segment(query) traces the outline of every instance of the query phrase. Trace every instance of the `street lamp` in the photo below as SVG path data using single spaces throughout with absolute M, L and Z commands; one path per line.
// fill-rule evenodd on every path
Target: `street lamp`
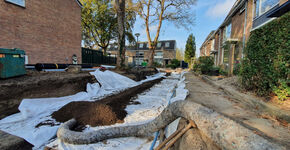
M 140 33 L 136 33 L 135 35 L 137 38 L 137 43 L 136 44 L 138 50 L 138 38 L 140 35 Z
M 135 55 L 136 58 L 139 57 L 138 44 L 138 38 L 140 35 L 140 33 L 136 33 L 135 36 L 137 37 L 137 41 L 136 46 L 137 47 L 136 50 L 136 57 Z M 139 61 L 139 58 L 138 59 Z

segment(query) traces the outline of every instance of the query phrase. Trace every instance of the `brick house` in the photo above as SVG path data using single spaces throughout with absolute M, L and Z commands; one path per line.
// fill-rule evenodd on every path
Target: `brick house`
M 155 51 L 154 62 L 156 62 L 163 66 L 171 63 L 171 59 L 172 60 L 176 58 L 176 41 L 174 40 L 166 40 L 164 41 L 159 41 L 158 43 Z M 127 46 L 126 49 L 126 63 L 129 65 L 139 65 L 144 61 L 142 60 L 147 60 L 148 62 L 149 56 L 149 47 L 148 42 L 138 42 L 137 46 Z M 115 45 L 110 45 L 108 52 L 111 55 L 117 55 L 117 46 Z
M 212 56 L 214 59 L 215 65 L 217 62 L 217 49 L 215 49 L 216 38 L 215 35 L 215 31 L 211 31 L 204 42 L 201 46 L 200 51 L 200 56 Z
M 285 0 L 237 0 L 234 4 L 227 16 L 223 22 L 213 34 L 212 39 L 214 39 L 214 50 L 218 53 L 215 61 L 215 65 L 220 65 L 231 72 L 233 70 L 233 66 L 238 63 L 243 56 L 243 50 L 250 35 L 251 31 L 261 27 L 275 18 L 268 17 L 272 14 L 277 11 L 287 12 L 287 8 L 289 12 L 289 1 Z M 226 43 L 228 43 L 230 47 L 226 48 Z M 207 38 L 205 42 L 211 40 Z
M 81 3 L 77 0 L 6 0 L 0 0 L 0 48 L 18 48 L 26 51 L 26 63 L 34 64 L 37 63 L 72 63 L 72 56 L 76 55 L 80 64 L 81 60 Z
M 213 42 L 214 38 L 213 40 L 214 32 L 216 31 L 211 31 L 203 43 L 200 48 L 200 56 L 210 56 L 210 51 L 214 49 L 213 48 L 212 46 L 215 44 Z

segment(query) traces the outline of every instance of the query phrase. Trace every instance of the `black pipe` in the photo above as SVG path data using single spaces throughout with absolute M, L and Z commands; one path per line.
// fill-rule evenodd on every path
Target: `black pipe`
M 42 71 L 44 69 L 64 69 L 71 65 L 77 65 L 75 64 L 61 64 L 45 63 L 38 63 L 35 65 L 35 69 L 38 71 Z M 88 64 L 76 64 L 82 67 L 83 68 L 93 68 L 93 66 Z

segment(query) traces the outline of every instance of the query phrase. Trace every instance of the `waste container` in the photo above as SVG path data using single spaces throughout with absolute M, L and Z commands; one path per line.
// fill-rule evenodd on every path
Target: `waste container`
M 6 49 L 0 48 L 0 78 L 6 78 L 18 76 L 27 74 L 26 73 L 25 66 L 25 51 L 17 49 Z

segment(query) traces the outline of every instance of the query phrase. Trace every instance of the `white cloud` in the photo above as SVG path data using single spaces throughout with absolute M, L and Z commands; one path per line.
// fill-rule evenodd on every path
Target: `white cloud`
M 214 6 L 209 8 L 210 9 L 208 9 L 206 14 L 211 17 L 215 18 L 219 17 L 223 17 L 226 16 L 228 12 L 229 12 L 236 0 L 224 0 L 226 1 L 221 1 Z

